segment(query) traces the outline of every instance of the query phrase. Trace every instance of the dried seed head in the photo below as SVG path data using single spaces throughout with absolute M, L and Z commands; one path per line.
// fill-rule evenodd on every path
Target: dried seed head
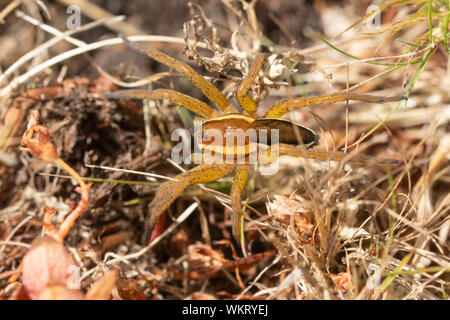
M 347 271 L 349 272 L 343 272 L 336 274 L 325 274 L 332 279 L 336 286 L 335 291 L 339 291 L 343 293 L 345 293 L 350 289 L 351 285 L 352 277 L 351 272 Z
M 296 198 L 295 191 L 288 196 L 275 195 L 274 200 L 269 203 L 270 214 L 278 221 L 286 225 L 291 224 L 291 218 L 292 216 L 295 228 L 295 232 L 301 236 L 301 243 L 311 243 L 313 240 L 315 225 L 312 218 L 311 212 L 304 208 L 304 206 L 300 200 Z M 318 240 L 317 235 L 315 240 Z
M 210 246 L 198 243 L 199 244 L 192 245 L 188 247 L 188 262 L 190 269 L 195 270 L 202 274 L 206 276 L 211 275 L 217 272 L 223 268 L 225 259 L 223 257 L 220 252 L 213 250 Z

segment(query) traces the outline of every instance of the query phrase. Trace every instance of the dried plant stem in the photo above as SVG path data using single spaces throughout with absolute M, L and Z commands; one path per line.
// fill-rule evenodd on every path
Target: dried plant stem
M 81 177 L 77 172 L 61 159 L 59 158 L 55 160 L 55 164 L 59 166 L 72 176 L 77 182 L 80 185 L 81 189 L 87 189 L 88 187 Z
M 66 163 L 61 159 L 59 158 L 54 162 L 63 169 L 72 176 L 73 176 L 80 186 L 80 190 L 78 190 L 81 195 L 81 198 L 76 207 L 65 219 L 61 225 L 59 229 L 59 235 L 60 239 L 64 239 L 72 227 L 75 221 L 86 209 L 88 203 L 89 197 L 89 187 L 91 186 L 86 184 L 78 173 Z
M 104 19 L 92 22 L 82 26 L 76 29 L 66 31 L 61 33 L 60 31 L 52 27 L 52 30 L 55 30 L 59 32 L 56 36 L 44 43 L 43 43 L 32 50 L 28 52 L 20 58 L 13 64 L 2 74 L 0 76 L 0 83 L 3 83 L 6 79 L 6 78 L 12 74 L 20 67 L 25 63 L 59 42 L 64 39 L 68 41 L 75 38 L 70 37 L 71 35 L 85 31 L 93 28 L 100 25 L 105 24 L 111 23 L 117 21 L 123 20 L 124 16 L 117 16 L 110 18 Z M 44 24 L 22 13 L 22 14 L 18 12 L 17 15 L 22 18 L 27 17 L 26 21 L 34 25 L 40 26 Z
M 112 17 L 112 14 L 102 8 L 91 2 L 86 0 L 59 0 L 57 1 L 68 6 L 77 6 L 83 14 L 87 16 L 93 20 L 103 19 Z M 111 30 L 128 35 L 133 35 L 144 34 L 144 32 L 138 28 L 126 22 L 118 22 L 108 26 Z
M 9 95 L 18 86 L 24 83 L 32 77 L 46 69 L 65 60 L 78 55 L 107 46 L 123 43 L 122 38 L 113 38 L 88 44 L 65 52 L 48 60 L 29 70 L 25 73 L 15 78 L 6 86 L 0 91 L 0 98 Z M 178 37 L 158 36 L 134 36 L 127 38 L 131 41 L 144 42 L 166 42 L 184 44 L 184 40 Z
M 75 221 L 86 209 L 89 198 L 89 192 L 90 184 L 86 184 L 78 173 L 60 158 L 56 149 L 51 141 L 51 137 L 48 129 L 45 125 L 41 125 L 39 113 L 35 110 L 30 112 L 27 128 L 24 134 L 21 142 L 22 146 L 22 150 L 26 151 L 38 156 L 46 162 L 59 166 L 68 173 L 79 183 L 79 188 L 74 190 L 81 194 L 81 198 L 76 207 L 65 219 L 58 230 L 51 224 L 50 217 L 55 211 L 54 209 L 46 208 L 43 221 L 46 233 L 49 236 L 60 242 L 62 242 L 72 227 Z
M 22 0 L 15 0 L 11 2 L 0 12 L 0 23 L 2 23 L 4 19 L 22 3 Z

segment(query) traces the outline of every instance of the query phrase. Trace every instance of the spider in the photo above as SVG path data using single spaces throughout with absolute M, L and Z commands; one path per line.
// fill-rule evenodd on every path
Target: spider
M 308 149 L 318 143 L 319 136 L 314 130 L 287 120 L 279 118 L 294 109 L 328 103 L 341 102 L 351 100 L 378 103 L 397 101 L 407 98 L 403 96 L 384 97 L 368 95 L 351 92 L 338 92 L 326 95 L 310 97 L 297 97 L 276 103 L 260 119 L 255 116 L 257 103 L 248 93 L 252 84 L 266 64 L 268 56 L 264 54 L 258 55 L 251 66 L 248 74 L 241 82 L 235 94 L 237 101 L 244 111 L 240 114 L 216 87 L 187 64 L 171 57 L 156 49 L 123 38 L 124 42 L 134 49 L 186 76 L 218 109 L 214 109 L 200 100 L 179 92 L 167 89 L 145 90 L 125 90 L 104 94 L 105 98 L 118 99 L 124 98 L 133 99 L 167 99 L 174 104 L 185 108 L 203 118 L 201 129 L 203 135 L 208 142 L 201 144 L 201 150 L 210 152 L 213 157 L 208 159 L 204 158 L 201 164 L 176 176 L 174 180 L 163 183 L 157 191 L 149 207 L 147 226 L 152 232 L 163 213 L 188 186 L 215 181 L 235 171 L 231 189 L 232 215 L 232 232 L 238 243 L 243 229 L 243 213 L 241 207 L 241 194 L 246 184 L 249 173 L 250 159 L 255 153 L 255 146 L 265 150 L 266 157 L 257 152 L 256 159 L 258 163 L 269 164 L 276 160 L 280 154 L 324 160 L 342 160 L 347 154 L 342 152 Z M 214 140 L 207 134 L 209 130 L 214 130 L 227 139 L 227 130 L 240 130 L 246 132 L 251 129 L 258 133 L 274 129 L 279 130 L 276 156 L 273 151 L 275 144 L 271 143 L 263 143 L 245 136 L 245 145 L 230 148 L 222 139 L 220 143 L 210 143 Z M 355 155 L 349 160 L 360 162 L 375 160 L 381 163 L 398 163 L 395 159 L 379 159 L 361 155 Z M 223 157 L 228 156 L 235 160 L 231 162 L 216 161 L 218 155 Z M 244 161 L 236 161 L 238 156 L 244 157 Z

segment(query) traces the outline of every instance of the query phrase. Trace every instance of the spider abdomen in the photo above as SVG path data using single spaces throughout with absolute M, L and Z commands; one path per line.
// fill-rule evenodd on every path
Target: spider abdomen
M 228 114 L 203 122 L 202 127 L 202 139 L 199 145 L 203 151 L 207 151 L 216 157 L 230 161 L 235 161 L 240 158 L 245 158 L 259 150 L 267 150 L 267 146 L 273 146 L 281 143 L 285 144 L 313 146 L 318 142 L 319 136 L 316 132 L 306 127 L 291 122 L 286 120 L 276 119 L 254 119 L 246 115 L 238 114 Z

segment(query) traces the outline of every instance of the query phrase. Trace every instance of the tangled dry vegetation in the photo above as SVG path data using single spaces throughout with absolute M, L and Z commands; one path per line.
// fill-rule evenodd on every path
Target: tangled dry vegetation
M 128 15 L 126 19 L 98 9 L 109 1 L 59 1 L 49 4 L 26 0 L 13 2 L 1 12 L 0 58 L 2 73 L 0 77 L 0 298 L 5 299 L 170 299 L 448 299 L 449 285 L 450 176 L 449 167 L 450 71 L 448 43 L 449 1 L 388 1 L 380 5 L 381 25 L 374 27 L 365 23 L 374 17 L 365 14 L 368 3 L 349 1 L 251 1 L 211 0 L 188 4 L 184 1 L 134 1 L 113 10 Z M 320 149 L 355 151 L 400 161 L 400 165 L 358 164 L 284 157 L 278 174 L 266 177 L 253 170 L 244 194 L 246 238 L 245 257 L 231 234 L 229 192 L 232 178 L 190 188 L 171 206 L 162 234 L 148 245 L 143 221 L 157 185 L 185 169 L 170 161 L 170 132 L 179 127 L 192 128 L 192 114 L 166 101 L 107 101 L 101 93 L 137 86 L 172 88 L 205 100 L 184 77 L 127 49 L 116 35 L 121 32 L 134 41 L 142 41 L 196 67 L 220 88 L 227 97 L 232 97 L 240 80 L 248 74 L 250 64 L 260 52 L 272 53 L 270 66 L 258 78 L 250 90 L 263 109 L 284 98 L 316 95 L 345 90 L 388 96 L 406 94 L 409 101 L 388 104 L 340 103 L 289 112 L 290 119 L 316 129 L 321 134 Z M 66 4 L 78 4 L 84 16 L 80 29 L 65 31 Z M 68 289 L 67 281 L 80 280 L 80 289 Z M 142 15 L 155 17 L 146 22 Z

